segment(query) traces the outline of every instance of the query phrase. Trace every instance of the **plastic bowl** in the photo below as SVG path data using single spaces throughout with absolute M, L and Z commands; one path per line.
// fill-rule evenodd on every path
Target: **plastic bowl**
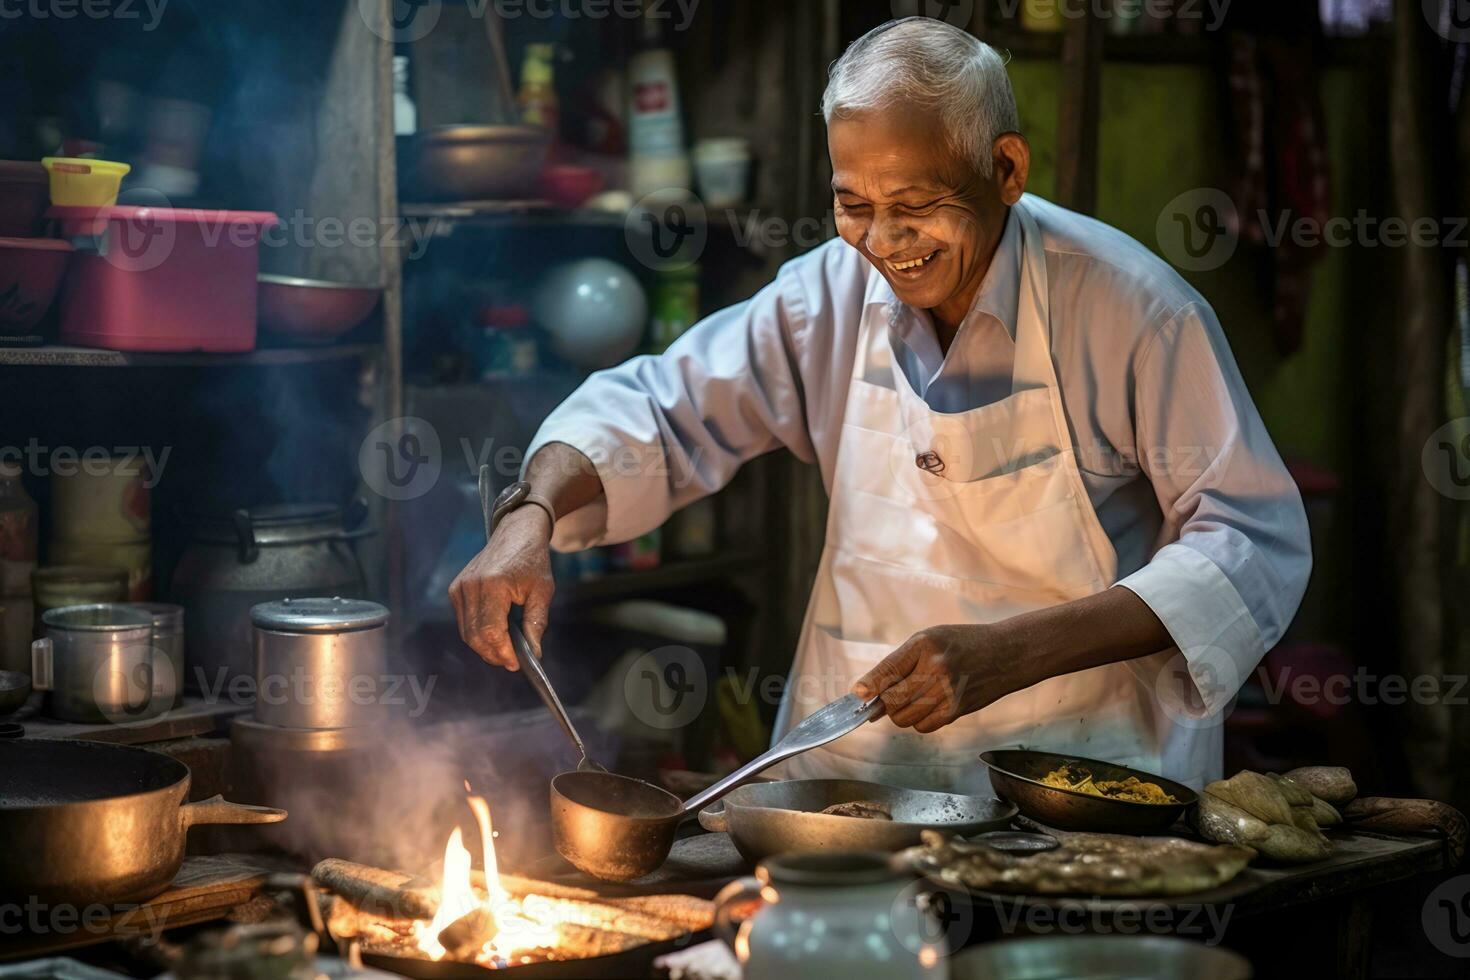
M 50 176 L 50 195 L 54 206 L 107 207 L 116 204 L 122 178 L 131 170 L 130 165 L 111 161 L 61 157 L 45 157 L 42 164 Z
M 309 344 L 325 344 L 343 335 L 361 323 L 377 305 L 381 292 L 379 288 L 267 274 L 257 276 L 259 320 L 264 329 L 278 336 Z
M 0 237 L 29 237 L 35 235 L 48 198 L 47 173 L 40 163 L 25 161 L 0 161 Z
M 539 186 L 541 194 L 561 208 L 576 209 L 603 189 L 605 182 L 601 173 L 589 167 L 569 165 L 553 165 L 545 169 L 540 175 Z
M 0 336 L 20 336 L 28 334 L 51 306 L 73 249 L 69 242 L 57 239 L 0 237 Z

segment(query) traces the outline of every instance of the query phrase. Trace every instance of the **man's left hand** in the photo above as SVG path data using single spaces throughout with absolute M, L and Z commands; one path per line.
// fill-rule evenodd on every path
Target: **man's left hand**
M 1004 624 L 935 626 L 919 631 L 855 683 L 852 691 L 865 700 L 880 694 L 884 709 L 875 717 L 889 716 L 896 726 L 927 734 L 1041 679 L 1029 676 Z

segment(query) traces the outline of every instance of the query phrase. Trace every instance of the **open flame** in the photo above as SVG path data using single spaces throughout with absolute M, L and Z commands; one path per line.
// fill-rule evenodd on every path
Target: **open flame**
M 446 844 L 440 888 L 440 903 L 431 922 L 415 921 L 413 932 L 418 948 L 433 960 L 444 959 L 447 951 L 438 938 L 445 928 L 477 909 L 485 909 L 493 917 L 494 931 L 475 956 L 476 961 L 490 966 L 497 960 L 511 961 L 522 951 L 555 946 L 558 938 L 557 929 L 525 916 L 520 900 L 510 896 L 500 881 L 489 808 L 483 797 L 471 794 L 467 799 L 477 821 L 483 847 L 483 865 L 487 890 L 485 899 L 474 889 L 471 876 L 472 856 L 464 845 L 462 830 L 456 826 Z

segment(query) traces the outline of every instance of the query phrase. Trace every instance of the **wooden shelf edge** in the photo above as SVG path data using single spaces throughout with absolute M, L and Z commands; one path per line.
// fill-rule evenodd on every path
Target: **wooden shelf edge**
M 377 353 L 382 348 L 377 343 L 315 347 L 287 348 L 266 348 L 240 353 L 173 352 L 167 353 L 130 352 L 96 348 L 49 345 L 34 347 L 0 347 L 0 366 L 59 367 L 208 367 L 269 366 L 317 363 L 359 358 Z

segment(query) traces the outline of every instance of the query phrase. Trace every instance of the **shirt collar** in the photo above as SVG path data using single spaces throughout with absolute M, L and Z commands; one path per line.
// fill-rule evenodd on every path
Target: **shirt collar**
M 976 313 L 988 314 L 998 320 L 1014 341 L 1018 313 L 1022 247 L 1020 222 L 1008 214 L 1005 229 L 966 320 L 970 320 Z M 876 267 L 870 265 L 870 277 L 865 296 L 865 305 L 877 304 L 889 306 L 890 323 L 896 323 L 907 308 L 901 302 L 886 279 Z M 916 317 L 925 322 L 925 317 Z

